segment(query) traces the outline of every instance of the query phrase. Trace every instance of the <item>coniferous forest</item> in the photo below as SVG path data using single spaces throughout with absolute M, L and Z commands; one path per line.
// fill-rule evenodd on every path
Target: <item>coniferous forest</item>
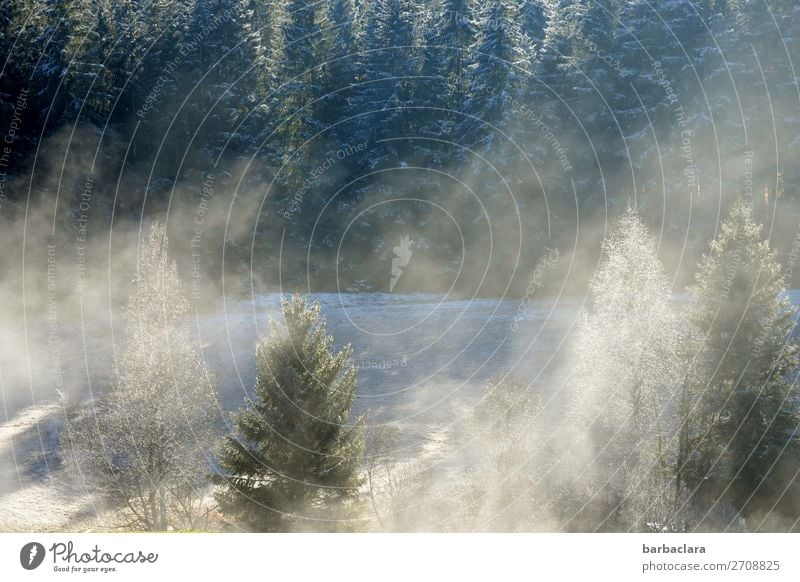
M 800 532 L 800 396 L 796 323 L 800 281 L 794 272 L 800 243 L 800 6 L 794 0 L 218 0 L 5 0 L 0 3 L 0 390 L 0 531 L 327 531 Z M 31 515 L 31 495 L 49 509 Z

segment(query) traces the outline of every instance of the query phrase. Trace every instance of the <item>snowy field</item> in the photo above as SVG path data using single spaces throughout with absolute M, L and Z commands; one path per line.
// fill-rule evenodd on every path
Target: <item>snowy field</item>
M 437 409 L 444 410 L 451 402 L 474 395 L 474 388 L 493 376 L 509 372 L 531 378 L 551 372 L 563 333 L 574 321 L 578 304 L 574 302 L 541 303 L 521 309 L 519 300 L 504 301 L 483 299 L 448 301 L 429 295 L 357 294 L 319 294 L 318 298 L 338 347 L 349 342 L 353 350 L 353 360 L 359 371 L 359 389 L 355 407 L 358 414 L 369 410 L 372 422 L 403 421 L 436 413 Z M 252 385 L 255 373 L 254 346 L 256 336 L 269 331 L 268 316 L 278 314 L 278 296 L 263 296 L 255 305 L 248 303 L 227 304 L 219 315 L 201 319 L 199 332 L 209 362 L 219 373 L 224 408 L 235 408 Z
M 409 451 L 432 446 L 469 413 L 489 378 L 509 373 L 528 379 L 540 391 L 551 389 L 567 351 L 569 332 L 578 323 L 580 299 L 531 301 L 479 299 L 445 301 L 431 295 L 359 294 L 319 294 L 318 298 L 337 346 L 350 342 L 359 374 L 356 414 L 369 412 L 368 425 L 390 424 L 401 428 Z M 104 526 L 97 519 L 97 509 L 78 483 L 66 478 L 56 451 L 64 414 L 55 389 L 61 382 L 72 403 L 87 403 L 110 384 L 114 349 L 122 348 L 123 328 L 116 314 L 113 335 L 108 321 L 60 324 L 56 343 L 48 340 L 47 329 L 31 330 L 26 338 L 28 359 L 22 366 L 0 368 L 3 407 L 0 428 L 0 531 L 84 529 Z M 216 376 L 222 415 L 237 409 L 254 384 L 256 338 L 269 330 L 268 318 L 279 314 L 279 296 L 267 294 L 255 302 L 227 301 L 192 321 L 205 357 Z M 800 305 L 800 290 L 789 293 L 794 305 Z

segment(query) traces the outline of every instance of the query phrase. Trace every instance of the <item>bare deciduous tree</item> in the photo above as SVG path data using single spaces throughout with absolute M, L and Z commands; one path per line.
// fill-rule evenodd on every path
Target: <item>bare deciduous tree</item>
M 613 233 L 604 241 L 602 262 L 591 284 L 593 307 L 586 315 L 577 338 L 567 433 L 573 435 L 569 444 L 575 473 L 569 478 L 578 496 L 585 499 L 575 513 L 566 517 L 566 523 L 588 522 L 602 529 L 645 529 L 662 526 L 672 513 L 668 496 L 676 452 L 678 424 L 675 389 L 681 378 L 682 363 L 679 352 L 681 325 L 671 299 L 669 285 L 657 256 L 654 241 L 636 212 L 630 209 L 618 220 Z
M 168 258 L 166 228 L 156 222 L 141 249 L 133 290 L 126 307 L 127 337 L 117 364 L 117 375 L 112 387 L 88 410 L 82 411 L 69 420 L 67 433 L 68 455 L 96 491 L 124 508 L 133 526 L 146 530 L 195 527 L 208 473 L 207 455 L 212 442 L 214 397 L 213 383 L 189 327 L 189 304 L 183 293 L 175 263 Z

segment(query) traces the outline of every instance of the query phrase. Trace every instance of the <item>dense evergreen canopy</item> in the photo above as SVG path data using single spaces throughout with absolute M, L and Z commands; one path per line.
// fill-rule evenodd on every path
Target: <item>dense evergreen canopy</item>
M 467 239 L 485 244 L 486 222 L 521 223 L 494 235 L 503 254 L 540 257 L 545 244 L 572 240 L 579 224 L 575 217 L 622 210 L 632 196 L 646 221 L 659 225 L 664 237 L 686 244 L 696 254 L 713 234 L 718 210 L 746 187 L 742 177 L 746 158 L 752 161 L 752 188 L 760 202 L 755 216 L 766 215 L 779 196 L 787 203 L 777 223 L 796 224 L 797 171 L 787 162 L 800 148 L 799 94 L 791 62 L 800 52 L 796 2 L 586 0 L 497 0 L 353 1 L 156 0 L 152 2 L 76 0 L 55 3 L 13 0 L 0 11 L 0 133 L 13 128 L 13 146 L 4 163 L 6 209 L 23 208 L 31 182 L 35 199 L 52 200 L 59 191 L 58 224 L 68 228 L 77 220 L 72 189 L 87 174 L 97 177 L 93 212 L 104 221 L 127 219 L 197 201 L 204 174 L 218 175 L 215 187 L 243 224 L 224 239 L 227 265 L 206 261 L 208 276 L 255 267 L 259 281 L 276 282 L 274 247 L 304 252 L 316 286 L 330 288 L 337 276 L 344 286 L 382 290 L 392 237 L 409 225 L 429 224 L 429 230 L 417 233 L 430 260 L 444 263 L 439 277 L 406 277 L 410 288 L 446 289 L 458 275 L 457 289 L 470 289 L 480 255 L 459 274 L 452 244 L 438 244 L 435 233 L 452 230 L 451 219 L 468 226 Z M 493 266 L 478 292 L 502 293 L 500 267 Z M 346 225 L 350 228 L 338 274 L 328 266 Z M 284 284 L 301 276 L 289 268 Z

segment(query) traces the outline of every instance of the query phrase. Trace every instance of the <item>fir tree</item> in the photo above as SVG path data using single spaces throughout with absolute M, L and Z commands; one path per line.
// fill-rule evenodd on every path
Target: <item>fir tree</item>
M 520 9 L 520 14 L 522 18 L 521 26 L 522 32 L 528 36 L 532 47 L 537 51 L 542 46 L 547 25 L 545 6 L 542 0 L 525 0 Z
M 356 369 L 349 363 L 350 351 L 349 345 L 338 352 L 333 351 L 333 338 L 328 336 L 318 302 L 310 306 L 305 298 L 295 296 L 282 302 L 284 326 L 280 327 L 274 322 L 271 336 L 261 339 L 257 347 L 257 377 L 253 396 L 236 418 L 236 432 L 225 440 L 219 459 L 222 488 L 218 497 L 223 512 L 259 531 L 273 531 L 304 527 L 303 519 L 317 520 L 312 529 L 333 529 L 344 519 L 356 500 L 361 482 L 360 469 L 363 454 L 362 417 L 349 424 L 356 386 Z
M 411 112 L 405 108 L 413 103 L 414 76 L 419 74 L 419 62 L 417 50 L 413 48 L 415 37 L 416 14 L 410 0 L 376 0 L 370 4 L 367 16 L 367 25 L 364 34 L 364 60 L 359 78 L 360 83 L 352 100 L 353 114 L 360 115 L 357 119 L 356 137 L 358 141 L 374 144 L 378 140 L 396 138 L 412 132 L 416 111 Z M 400 140 L 377 144 L 371 151 L 370 165 L 392 165 L 405 160 L 407 151 L 407 142 Z
M 495 131 L 487 126 L 491 124 L 502 129 L 508 125 L 512 99 L 518 97 L 520 85 L 520 71 L 514 67 L 519 64 L 527 53 L 523 49 L 525 39 L 521 32 L 511 8 L 502 0 L 493 0 L 487 6 L 482 15 L 482 33 L 475 45 L 468 77 L 469 89 L 469 97 L 463 107 L 470 116 L 465 120 L 460 130 L 469 143 L 474 143 L 484 136 L 489 136 L 489 145 L 495 136 Z
M 438 106 L 458 109 L 468 94 L 468 88 L 465 82 L 466 67 L 469 63 L 469 50 L 473 45 L 477 37 L 477 30 L 471 0 L 444 0 L 440 8 L 428 22 L 425 33 L 425 48 L 423 52 L 423 74 L 433 76 L 438 76 L 442 78 L 444 90 L 441 94 L 434 94 L 429 97 L 429 102 Z
M 187 139 L 199 141 L 198 145 L 205 148 L 210 164 L 217 158 L 223 145 L 229 152 L 244 148 L 238 143 L 241 138 L 233 132 L 238 125 L 259 90 L 256 82 L 258 78 L 258 67 L 264 65 L 258 34 L 252 31 L 246 18 L 248 11 L 241 0 L 200 0 L 193 5 L 191 29 L 197 35 L 190 39 L 192 51 L 182 60 L 182 77 L 189 99 L 180 112 L 189 134 Z
M 105 121 L 111 106 L 110 84 L 112 77 L 105 61 L 111 51 L 110 46 L 113 40 L 110 36 L 110 20 L 107 7 L 96 0 L 83 0 L 73 3 L 69 12 L 70 22 L 70 41 L 66 48 L 66 54 L 68 62 L 67 77 L 64 83 L 68 93 L 65 114 L 66 119 L 75 120 L 80 115 L 99 125 Z
M 769 243 L 760 236 L 761 226 L 753 221 L 751 207 L 740 198 L 732 206 L 716 240 L 712 241 L 709 254 L 702 259 L 693 292 L 696 302 L 692 311 L 692 320 L 697 329 L 696 364 L 692 371 L 698 409 L 688 459 L 688 484 L 713 503 L 728 499 L 743 513 L 753 509 L 755 495 L 762 504 L 770 504 L 779 498 L 786 484 L 775 479 L 775 466 L 797 455 L 798 392 L 790 377 L 797 367 L 797 344 L 790 338 L 796 312 L 786 297 L 784 279 Z
M 320 105 L 314 101 L 321 95 L 322 71 L 322 60 L 319 47 L 324 46 L 322 32 L 324 16 L 317 4 L 304 0 L 294 0 L 286 6 L 286 13 L 282 28 L 282 42 L 281 63 L 278 81 L 280 85 L 279 92 L 279 99 L 281 103 L 276 121 L 280 126 L 277 131 L 275 139 L 284 152 L 283 161 L 287 161 L 291 156 L 293 165 L 301 165 L 306 162 L 309 155 L 309 146 L 304 144 L 306 140 L 322 128 L 318 113 Z
M 470 62 L 470 53 L 478 34 L 471 0 L 445 0 L 426 22 L 423 38 L 421 73 L 425 78 L 422 82 L 432 88 L 425 97 L 421 104 L 432 109 L 416 111 L 421 133 L 440 139 L 451 139 L 454 126 L 464 120 L 460 112 L 464 102 L 470 95 L 467 66 Z M 438 159 L 437 152 L 426 150 L 432 146 L 429 142 L 423 141 L 415 145 L 422 158 L 431 161 Z
M 357 46 L 356 12 L 353 0 L 336 0 L 330 3 L 328 14 L 329 28 L 326 32 L 322 95 L 324 96 L 321 114 L 323 122 L 331 127 L 344 120 L 349 112 L 349 101 L 353 93 L 352 89 L 357 77 L 357 66 L 362 57 L 356 52 Z M 341 126 L 333 130 L 337 135 L 339 143 L 347 143 L 348 136 Z

